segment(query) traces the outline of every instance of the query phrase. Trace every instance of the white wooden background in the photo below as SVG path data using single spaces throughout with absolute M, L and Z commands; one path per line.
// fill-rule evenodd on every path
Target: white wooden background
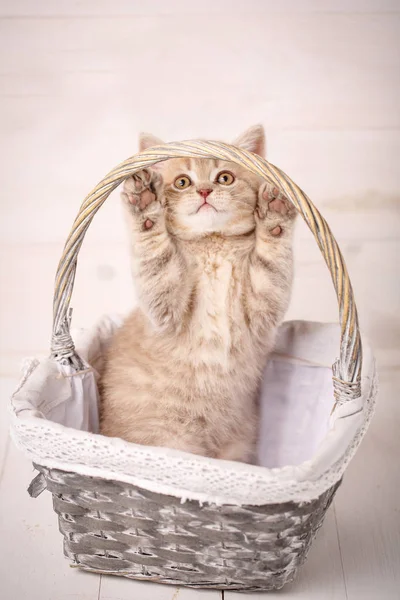
M 9 444 L 6 405 L 23 356 L 46 354 L 50 337 L 53 275 L 67 233 L 82 198 L 109 169 L 136 151 L 138 131 L 147 129 L 168 140 L 196 137 L 230 139 L 252 123 L 263 122 L 268 134 L 268 158 L 289 173 L 323 212 L 340 243 L 354 284 L 363 329 L 374 345 L 380 369 L 380 398 L 374 423 L 349 472 L 297 582 L 271 598 L 295 598 L 301 600 L 398 600 L 400 592 L 400 480 L 399 473 L 400 427 L 400 270 L 400 1 L 391 0 L 202 0 L 198 2 L 178 0 L 0 0 L 0 147 L 2 188 L 0 198 L 0 384 L 1 388 L 0 445 L 0 595 L 3 600 L 26 598 L 34 600 L 148 600 L 219 599 L 222 593 L 191 591 L 84 574 L 70 569 L 62 556 L 61 539 L 48 494 L 31 501 L 25 491 L 32 475 L 31 465 Z M 74 325 L 90 325 L 104 312 L 126 311 L 134 302 L 118 196 L 114 193 L 97 217 L 81 252 L 74 302 Z M 296 239 L 296 277 L 289 317 L 332 321 L 338 316 L 330 278 L 308 230 L 300 223 Z M 225 600 L 237 598 L 234 593 L 225 593 Z

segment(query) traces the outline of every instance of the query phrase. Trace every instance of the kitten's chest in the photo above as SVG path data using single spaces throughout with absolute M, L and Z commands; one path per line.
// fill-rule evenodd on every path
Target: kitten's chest
M 241 265 L 236 263 L 233 257 L 229 258 L 215 256 L 199 259 L 197 266 L 196 297 L 191 328 L 191 334 L 196 341 L 198 348 L 203 348 L 205 353 L 220 352 L 226 354 L 236 341 L 239 334 L 245 326 L 243 316 L 241 299 L 242 291 Z

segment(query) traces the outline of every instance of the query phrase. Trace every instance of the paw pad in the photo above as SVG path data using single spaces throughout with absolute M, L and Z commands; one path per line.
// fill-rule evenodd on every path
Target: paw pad
M 270 231 L 271 235 L 276 237 L 280 235 L 282 232 L 282 228 L 280 226 L 276 226 Z
M 142 170 L 125 180 L 122 197 L 141 212 L 157 199 L 157 197 L 153 190 L 153 185 L 155 181 L 158 181 L 158 177 L 155 173 L 148 170 Z
M 287 201 L 284 200 L 280 198 L 275 198 L 271 202 L 270 201 L 268 206 L 270 210 L 283 215 L 286 215 L 288 211 Z

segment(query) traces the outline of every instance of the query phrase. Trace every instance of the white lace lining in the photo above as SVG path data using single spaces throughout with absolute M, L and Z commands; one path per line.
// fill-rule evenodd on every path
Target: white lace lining
M 261 395 L 261 429 L 259 453 L 260 466 L 210 459 L 169 449 L 142 446 L 88 432 L 98 430 L 96 370 L 101 368 L 103 350 L 121 320 L 107 316 L 90 332 L 81 332 L 77 346 L 88 367 L 82 374 L 72 376 L 69 368 L 48 359 L 42 361 L 32 360 L 27 363 L 21 384 L 11 399 L 12 435 L 15 442 L 34 462 L 49 467 L 107 479 L 127 482 L 152 491 L 202 502 L 257 505 L 290 501 L 302 502 L 316 498 L 340 479 L 366 431 L 373 411 L 376 390 L 375 363 L 370 351 L 364 344 L 364 361 L 361 398 L 339 405 L 329 418 L 333 400 L 330 366 L 334 361 L 338 344 L 339 330 L 337 325 L 295 321 L 286 323 L 281 328 L 275 354 L 267 365 Z

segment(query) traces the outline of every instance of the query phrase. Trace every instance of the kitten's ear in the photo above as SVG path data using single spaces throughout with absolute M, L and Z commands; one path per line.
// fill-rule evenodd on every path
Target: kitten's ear
M 140 133 L 139 138 L 139 150 L 140 152 L 147 149 L 147 148 L 164 144 L 164 142 L 160 139 L 153 135 L 148 133 Z
M 233 143 L 234 145 L 259 155 L 259 156 L 264 157 L 265 153 L 265 134 L 264 129 L 262 125 L 255 125 L 247 130 L 238 137 Z

